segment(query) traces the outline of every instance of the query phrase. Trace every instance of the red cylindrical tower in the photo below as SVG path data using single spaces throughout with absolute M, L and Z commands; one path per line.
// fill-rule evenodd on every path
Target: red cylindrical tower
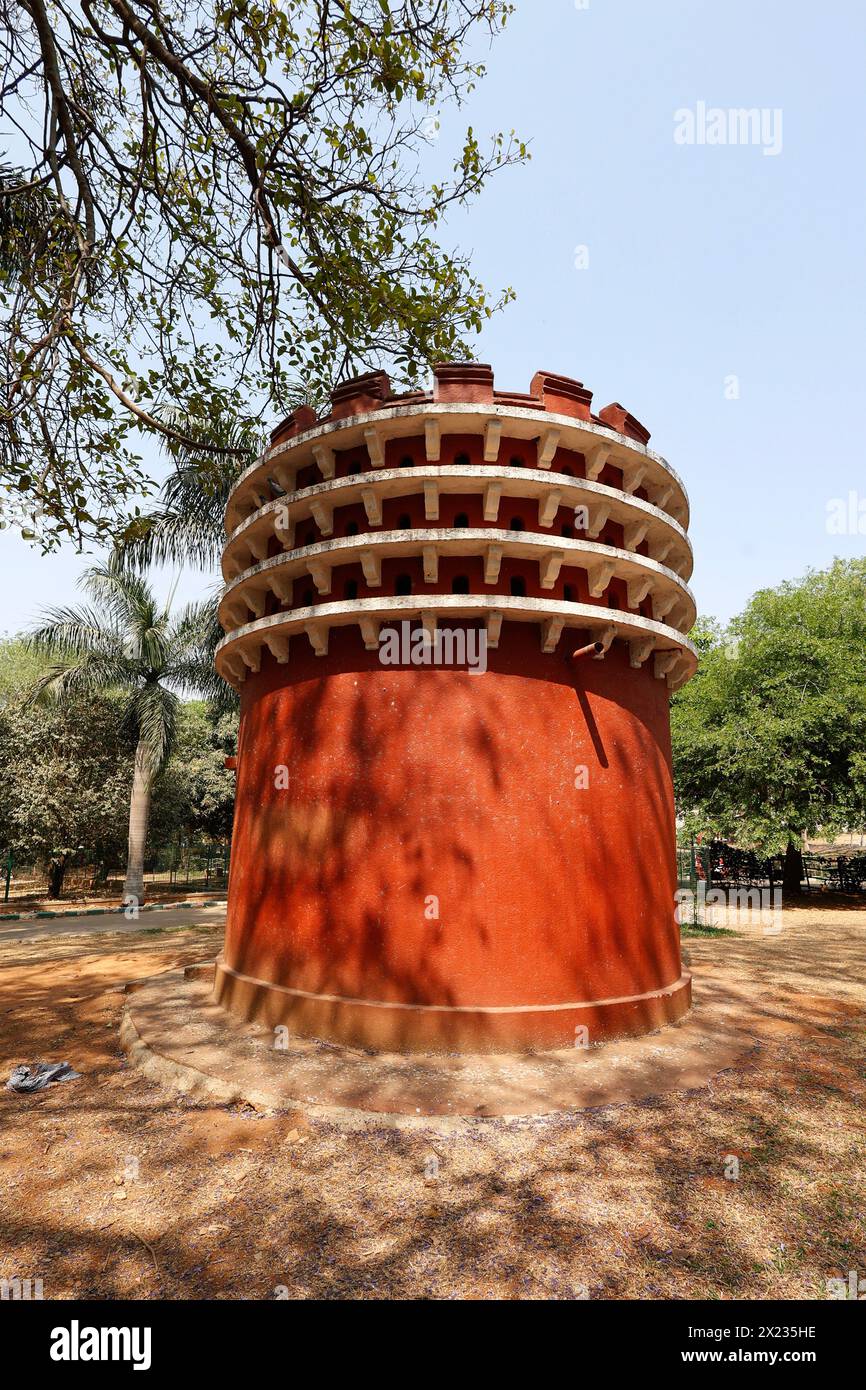
M 217 965 L 216 997 L 233 1012 L 315 1036 L 385 1049 L 556 1047 L 648 1031 L 687 1012 L 691 987 L 680 966 L 668 694 L 691 676 L 697 659 L 686 634 L 694 622 L 687 494 L 670 465 L 647 447 L 648 432 L 618 404 L 592 414 L 591 393 L 578 382 L 541 371 L 525 396 L 497 392 L 487 366 L 450 364 L 436 368 L 434 391 L 394 397 L 382 372 L 340 386 L 325 420 L 301 408 L 275 432 L 270 450 L 240 478 L 228 505 L 218 670 L 242 691 L 237 794 L 225 951 Z

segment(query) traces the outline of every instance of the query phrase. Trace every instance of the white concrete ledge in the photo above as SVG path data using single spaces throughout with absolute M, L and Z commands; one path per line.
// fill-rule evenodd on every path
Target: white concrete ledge
M 492 404 L 422 402 L 391 407 L 320 424 L 266 451 L 237 479 L 226 509 L 226 530 L 236 527 L 246 513 L 258 506 L 258 495 L 267 490 L 267 478 L 273 475 L 288 492 L 293 488 L 292 474 L 311 464 L 317 464 L 325 477 L 333 468 L 333 451 L 366 447 L 371 465 L 376 468 L 386 441 L 424 436 L 428 460 L 438 459 L 442 436 L 450 433 L 480 435 L 485 456 L 493 457 L 492 440 L 496 440 L 497 456 L 502 457 L 501 438 L 533 443 L 540 468 L 551 467 L 556 448 L 581 452 L 599 472 L 606 461 L 623 470 L 625 491 L 643 485 L 655 500 L 686 528 L 689 520 L 688 496 L 682 479 L 661 455 L 608 427 L 528 407 Z
M 381 561 L 390 558 L 422 559 L 426 582 L 438 582 L 438 558 L 449 556 L 484 559 L 488 584 L 496 584 L 503 556 L 534 561 L 539 565 L 541 587 L 555 583 L 562 567 L 580 567 L 588 573 L 592 587 L 604 580 L 596 596 L 601 595 L 612 577 L 625 579 L 629 587 L 630 607 L 635 607 L 648 596 L 665 609 L 663 616 L 677 614 L 673 627 L 688 633 L 696 619 L 695 600 L 687 584 L 673 570 L 648 557 L 581 538 L 568 538 L 536 532 L 519 532 L 485 528 L 429 528 L 369 533 L 321 541 L 268 559 L 245 570 L 227 585 L 220 599 L 219 618 L 227 632 L 247 622 L 240 609 L 250 609 L 260 617 L 264 608 L 264 596 L 271 591 L 281 603 L 290 600 L 292 582 L 311 579 L 320 595 L 331 593 L 331 571 L 336 565 L 358 564 L 370 586 L 381 584 Z
M 631 666 L 637 667 L 653 657 L 653 673 L 674 691 L 690 677 L 697 664 L 697 652 L 687 637 L 664 623 L 600 606 L 498 594 L 384 596 L 298 608 L 258 619 L 230 632 L 216 647 L 215 664 L 220 675 L 237 688 L 244 680 L 247 672 L 260 670 L 262 645 L 281 639 L 305 635 L 317 655 L 327 656 L 329 629 L 358 625 L 367 650 L 376 650 L 380 624 L 405 619 L 419 619 L 432 629 L 435 622 L 449 619 L 483 620 L 487 626 L 491 646 L 497 646 L 502 620 L 540 624 L 542 651 L 555 651 L 565 628 L 591 632 L 606 648 L 615 639 L 629 642 Z M 290 661 L 290 647 L 280 642 L 276 659 Z
M 293 545 L 295 525 L 311 518 L 323 536 L 331 535 L 334 507 L 363 503 L 368 515 L 381 515 L 382 500 L 425 494 L 425 515 L 430 519 L 432 493 L 456 495 L 484 494 L 485 515 L 493 521 L 506 504 L 535 504 L 539 527 L 553 523 L 548 504 L 553 491 L 559 494 L 556 505 L 588 508 L 590 538 L 598 534 L 609 519 L 630 529 L 631 548 L 647 538 L 652 557 L 667 563 L 686 581 L 691 576 L 693 560 L 690 541 L 683 527 L 671 515 L 651 503 L 605 484 L 541 470 L 497 465 L 452 465 L 424 464 L 408 469 L 386 469 L 324 481 L 264 504 L 230 532 L 222 558 L 223 577 L 227 582 L 250 567 L 250 560 L 261 560 L 269 537 L 275 532 L 286 550 Z

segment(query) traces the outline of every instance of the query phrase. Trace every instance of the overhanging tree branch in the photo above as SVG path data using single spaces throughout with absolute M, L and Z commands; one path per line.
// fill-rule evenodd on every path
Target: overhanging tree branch
M 496 36 L 511 7 L 486 0 L 420 0 L 388 6 L 377 1 L 257 0 L 239 7 L 217 0 L 79 0 L 0 0 L 1 111 L 19 132 L 15 169 L 0 170 L 0 215 L 5 233 L 0 278 L 4 371 L 0 394 L 0 485 L 37 499 L 48 521 L 48 540 L 106 532 L 126 500 L 148 484 L 132 448 L 137 432 L 159 433 L 172 447 L 209 445 L 168 425 L 172 408 L 186 419 L 233 418 L 253 430 L 263 410 L 281 409 L 299 380 L 317 394 L 349 372 L 382 365 L 409 386 L 434 359 L 470 353 L 469 338 L 511 292 L 491 300 L 473 277 L 466 258 L 441 245 L 436 235 L 449 208 L 475 196 L 491 173 L 527 155 L 517 138 L 494 136 L 485 154 L 471 128 L 451 166 L 423 176 L 424 161 L 434 162 L 424 122 L 446 102 L 461 103 L 484 70 L 472 53 L 480 35 Z

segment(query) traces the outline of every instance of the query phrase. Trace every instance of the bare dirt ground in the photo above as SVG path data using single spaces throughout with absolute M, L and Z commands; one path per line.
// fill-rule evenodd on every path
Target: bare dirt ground
M 463 1129 L 404 1129 L 372 1120 L 358 1131 L 297 1112 L 261 1117 L 250 1111 L 193 1107 L 158 1089 L 130 1067 L 117 1039 L 125 982 L 215 956 L 221 933 L 212 926 L 169 930 L 149 923 L 138 935 L 0 943 L 0 1077 L 22 1060 L 69 1060 L 83 1078 L 28 1098 L 0 1090 L 0 1277 L 43 1278 L 45 1298 L 602 1298 L 826 1298 L 826 1280 L 866 1271 L 866 1047 L 866 908 L 841 904 L 786 909 L 783 933 L 768 937 L 758 930 L 685 942 L 694 972 L 721 976 L 766 1009 L 760 1040 L 748 1065 L 717 1075 L 710 1088 L 544 1118 L 468 1121 Z
M 74 895 L 68 894 L 60 898 L 49 897 L 45 894 L 13 893 L 7 901 L 0 901 L 0 924 L 5 919 L 23 913 L 47 912 L 58 913 L 83 913 L 89 909 L 120 910 L 124 904 L 122 891 L 108 889 L 101 894 L 82 892 Z M 225 901 L 226 890 L 184 890 L 182 885 L 175 887 L 152 886 L 147 884 L 147 902 L 165 904 L 184 902 L 207 903 L 215 901 Z

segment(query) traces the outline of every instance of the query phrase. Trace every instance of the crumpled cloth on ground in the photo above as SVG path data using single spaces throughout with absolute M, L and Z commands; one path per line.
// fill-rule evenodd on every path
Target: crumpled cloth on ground
M 34 1063 L 30 1065 L 18 1065 L 13 1069 L 5 1088 L 21 1093 L 34 1092 L 45 1088 L 54 1082 L 68 1081 L 79 1078 L 80 1074 L 73 1070 L 68 1062 L 58 1063 Z

